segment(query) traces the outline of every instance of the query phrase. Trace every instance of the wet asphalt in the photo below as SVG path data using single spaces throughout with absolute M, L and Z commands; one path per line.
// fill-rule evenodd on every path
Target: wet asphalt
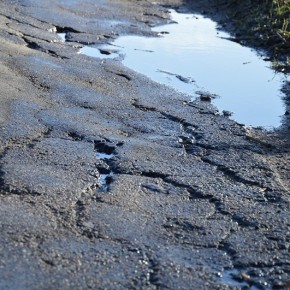
M 198 101 L 190 102 L 186 96 L 151 80 L 125 67 L 118 61 L 93 58 L 77 53 L 83 45 L 109 43 L 120 35 L 133 35 L 156 36 L 149 27 L 169 22 L 168 5 L 181 6 L 181 1 L 161 1 L 164 7 L 150 1 L 113 0 L 87 1 L 2 0 L 0 4 L 0 96 L 1 102 L 0 115 L 0 289 L 286 289 L 290 287 L 290 255 L 289 140 L 287 131 L 266 132 L 260 129 L 252 129 L 237 123 L 220 113 L 208 102 Z M 66 42 L 62 41 L 56 32 L 66 33 Z

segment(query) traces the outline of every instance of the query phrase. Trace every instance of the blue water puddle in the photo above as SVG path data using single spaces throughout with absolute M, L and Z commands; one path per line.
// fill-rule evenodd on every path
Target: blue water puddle
M 266 61 L 256 52 L 235 42 L 228 40 L 229 35 L 217 30 L 217 24 L 211 20 L 200 15 L 178 13 L 172 10 L 171 16 L 174 23 L 154 28 L 153 30 L 159 33 L 160 37 L 123 36 L 117 39 L 110 45 L 98 47 L 83 47 L 81 53 L 89 56 L 103 58 L 111 58 L 122 62 L 126 66 L 160 83 L 171 86 L 175 89 L 188 95 L 188 99 L 196 99 L 204 91 L 218 96 L 212 101 L 219 109 L 234 112 L 232 118 L 241 123 L 252 126 L 260 126 L 268 128 L 278 127 L 281 122 L 281 117 L 285 112 L 281 89 L 286 76 L 271 69 L 271 63 Z
M 98 158 L 96 159 L 105 160 L 111 159 L 116 155 L 112 153 L 112 154 L 103 153 L 101 152 L 97 152 L 96 157 Z
M 108 184 L 108 179 L 113 177 L 113 173 L 108 173 L 110 174 L 100 174 L 98 179 L 99 189 L 100 192 L 107 192 L 109 187 Z
M 108 170 L 105 174 L 104 172 L 99 174 L 98 182 L 99 186 L 99 191 L 102 192 L 107 192 L 109 187 L 109 182 L 112 177 L 113 177 L 113 173 L 112 170 Z M 106 162 L 107 161 L 110 159 L 114 158 L 115 154 L 113 153 L 110 154 L 102 152 L 97 152 L 96 154 L 96 158 L 98 159 Z
M 57 33 L 63 43 L 64 42 L 66 41 L 66 33 Z

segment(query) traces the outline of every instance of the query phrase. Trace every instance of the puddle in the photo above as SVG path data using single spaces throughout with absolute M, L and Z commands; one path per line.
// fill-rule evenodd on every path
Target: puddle
M 66 33 L 57 33 L 57 34 L 60 38 L 62 42 L 65 42 L 66 40 Z
M 99 48 L 99 49 L 92 47 L 86 46 L 81 49 L 80 53 L 84 54 L 88 56 L 102 58 L 108 58 L 115 59 L 120 57 L 120 53 L 115 50 L 109 49 L 103 49 Z
M 109 184 L 111 180 L 113 175 L 111 171 L 109 174 L 100 174 L 98 181 L 99 185 L 99 191 L 102 192 L 108 192 L 109 186 Z
M 109 154 L 105 153 L 97 152 L 96 157 L 97 155 L 97 158 L 101 160 L 105 160 L 113 158 L 115 155 L 113 154 Z
M 254 51 L 237 43 L 228 40 L 229 35 L 216 29 L 216 23 L 200 15 L 186 14 L 171 11 L 172 20 L 177 22 L 152 29 L 162 36 L 158 38 L 149 38 L 137 36 L 130 36 L 120 37 L 110 45 L 99 47 L 84 47 L 80 52 L 89 56 L 104 58 L 111 58 L 122 61 L 124 65 L 151 78 L 155 81 L 171 86 L 177 90 L 189 95 L 189 98 L 194 99 L 200 97 L 200 91 L 205 91 L 218 96 L 211 101 L 220 109 L 234 113 L 232 118 L 241 123 L 252 126 L 262 126 L 268 128 L 278 127 L 285 111 L 282 99 L 283 94 L 280 90 L 283 84 L 284 75 L 273 71 L 270 67 L 271 63 L 266 61 Z
M 113 158 L 116 154 L 114 153 L 115 149 L 116 148 L 111 145 L 109 143 L 109 145 L 101 141 L 95 141 L 96 158 L 99 160 L 103 161 L 105 166 L 101 166 L 97 168 L 100 174 L 98 179 L 98 183 L 99 187 L 98 190 L 101 192 L 108 192 L 109 188 L 109 184 L 111 183 L 113 176 L 113 172 L 110 168 L 109 160 Z

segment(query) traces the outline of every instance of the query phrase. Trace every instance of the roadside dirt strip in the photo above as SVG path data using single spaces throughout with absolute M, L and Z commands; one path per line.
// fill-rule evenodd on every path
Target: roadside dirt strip
M 290 171 L 289 136 L 287 130 L 282 129 L 271 133 L 245 127 L 223 116 L 207 102 L 189 102 L 188 96 L 176 92 L 126 68 L 119 61 L 91 58 L 78 53 L 82 45 L 109 43 L 120 35 L 134 34 L 149 36 L 156 36 L 150 27 L 169 22 L 168 4 L 178 8 L 182 1 L 159 1 L 162 6 L 152 1 L 108 0 L 50 0 L 1 0 L 0 5 L 0 124 L 0 289 L 285 289 L 290 287 L 290 257 L 289 253 L 290 231 L 289 203 Z M 66 43 L 55 32 L 66 33 Z

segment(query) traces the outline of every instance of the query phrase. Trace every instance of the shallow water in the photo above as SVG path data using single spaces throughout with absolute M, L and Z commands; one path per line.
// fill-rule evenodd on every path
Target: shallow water
M 112 177 L 113 177 L 113 173 L 112 170 L 108 170 L 108 172 L 104 173 L 100 173 L 98 180 L 99 189 L 97 189 L 101 192 L 107 192 L 109 188 L 109 184 Z M 96 158 L 105 162 L 114 157 L 116 155 L 113 153 L 108 153 L 101 151 L 97 151 L 96 154 Z
M 97 48 L 85 47 L 80 52 L 84 54 L 96 57 L 122 59 L 124 65 L 151 78 L 155 81 L 171 86 L 181 92 L 188 94 L 190 98 L 197 99 L 199 91 L 205 91 L 219 96 L 212 101 L 221 110 L 227 110 L 234 113 L 232 118 L 241 123 L 252 126 L 275 127 L 280 126 L 280 117 L 285 111 L 282 99 L 281 89 L 284 76 L 273 71 L 270 67 L 270 63 L 265 61 L 257 53 L 250 49 L 227 39 L 229 35 L 216 29 L 216 23 L 200 15 L 186 14 L 171 11 L 172 20 L 177 22 L 152 29 L 160 33 L 161 37 L 155 38 L 128 36 L 118 38 L 112 45 Z
M 65 42 L 66 40 L 66 33 L 57 33 L 57 34 L 60 38 L 62 42 Z
M 111 159 L 116 155 L 112 154 L 109 154 L 101 152 L 97 152 L 96 157 L 98 158 L 96 159 L 105 160 Z
M 111 173 L 107 174 L 100 174 L 99 179 L 98 177 L 99 191 L 102 192 L 107 192 L 109 187 L 108 183 L 108 179 L 112 177 L 114 175 Z

